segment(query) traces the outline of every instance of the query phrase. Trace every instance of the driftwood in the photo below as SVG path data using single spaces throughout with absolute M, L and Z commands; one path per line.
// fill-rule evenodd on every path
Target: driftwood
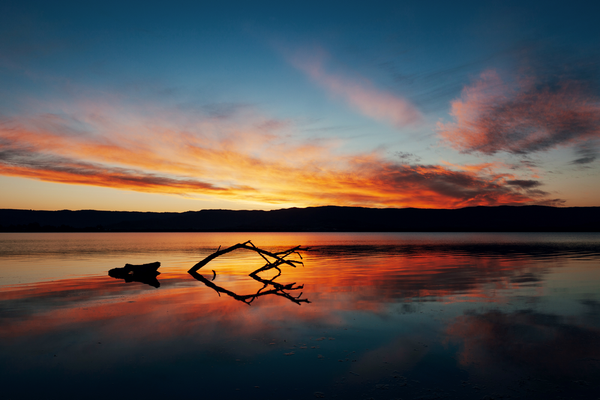
M 188 271 L 189 273 L 196 272 L 207 264 L 212 260 L 220 256 L 238 249 L 244 249 L 256 252 L 267 262 L 267 264 L 254 272 L 255 273 L 268 270 L 274 268 L 281 271 L 278 267 L 282 264 L 286 264 L 295 267 L 298 265 L 303 265 L 303 262 L 296 260 L 287 260 L 284 258 L 292 254 L 297 254 L 302 260 L 302 255 L 298 252 L 301 250 L 307 250 L 307 248 L 303 248 L 299 246 L 283 251 L 274 253 L 258 248 L 250 240 L 243 243 L 239 243 L 223 250 L 219 249 L 196 264 Z M 275 261 L 270 261 L 266 256 L 273 258 Z
M 294 267 L 298 265 L 304 265 L 302 261 L 287 259 L 288 256 L 295 254 L 302 259 L 300 251 L 308 249 L 297 246 L 290 249 L 278 252 L 272 252 L 258 248 L 251 241 L 243 242 L 224 249 L 220 248 L 192 267 L 188 272 L 194 278 L 214 290 L 219 294 L 223 293 L 249 305 L 257 298 L 266 295 L 275 295 L 283 297 L 299 305 L 303 303 L 310 303 L 309 299 L 301 299 L 302 292 L 296 296 L 288 292 L 303 289 L 303 285 L 289 284 L 282 284 L 274 281 L 283 273 L 280 267 L 284 264 Z M 251 278 L 263 284 L 263 287 L 253 294 L 245 295 L 239 295 L 213 283 L 216 277 L 216 272 L 212 270 L 212 281 L 208 280 L 197 271 L 208 264 L 211 260 L 238 249 L 244 249 L 256 252 L 266 261 L 265 265 L 248 274 Z M 127 264 L 122 268 L 114 268 L 108 271 L 109 276 L 119 279 L 123 279 L 127 282 L 141 282 L 158 288 L 160 284 L 156 277 L 160 274 L 159 270 L 160 262 L 138 265 Z M 258 273 L 276 268 L 278 273 L 270 279 L 261 278 Z
M 308 249 L 297 246 L 287 250 L 273 253 L 256 247 L 250 240 L 246 242 L 237 244 L 222 250 L 220 248 L 192 267 L 188 272 L 191 275 L 196 279 L 216 291 L 219 295 L 223 293 L 239 301 L 241 301 L 249 305 L 258 297 L 268 295 L 275 295 L 283 297 L 299 305 L 302 303 L 310 303 L 309 299 L 301 299 L 302 291 L 297 297 L 287 292 L 302 289 L 303 285 L 296 286 L 296 283 L 284 284 L 273 281 L 283 273 L 279 267 L 284 263 L 293 267 L 297 265 L 303 265 L 302 261 L 285 259 L 288 255 L 297 254 L 302 260 L 302 257 L 299 251 Z M 263 287 L 254 294 L 246 295 L 240 295 L 217 285 L 200 274 L 197 271 L 206 265 L 212 260 L 222 255 L 238 249 L 244 249 L 253 251 L 259 254 L 266 262 L 264 266 L 255 270 L 249 274 L 251 278 L 263 284 Z M 279 273 L 270 279 L 263 279 L 257 274 L 271 269 L 276 269 Z M 216 272 L 212 270 L 213 274 L 212 281 L 216 276 Z
M 108 271 L 108 275 L 117 279 L 123 279 L 127 282 L 141 282 L 157 288 L 161 285 L 156 278 L 160 273 L 158 269 L 160 266 L 160 262 L 155 262 L 151 263 L 138 265 L 127 264 L 122 268 L 114 268 Z

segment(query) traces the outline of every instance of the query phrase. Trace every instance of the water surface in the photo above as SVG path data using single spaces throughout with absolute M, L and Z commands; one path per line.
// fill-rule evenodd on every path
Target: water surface
M 596 234 L 342 233 L 38 233 L 34 234 L 0 234 L 0 374 L 3 378 L 3 398 L 129 398 L 183 398 L 306 399 L 315 398 L 370 399 L 596 398 L 600 390 L 600 234 Z M 208 263 L 197 279 L 186 271 L 221 245 L 225 247 L 250 239 L 260 247 L 274 252 L 298 245 L 311 247 L 301 252 L 305 267 L 282 266 L 282 274 L 272 281 L 274 270 L 254 279 L 248 274 L 265 263 L 256 253 L 239 250 Z M 107 270 L 129 263 L 139 264 L 161 261 L 160 287 L 108 277 Z

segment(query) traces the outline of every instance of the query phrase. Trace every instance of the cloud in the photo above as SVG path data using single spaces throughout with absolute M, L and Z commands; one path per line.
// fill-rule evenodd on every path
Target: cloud
M 598 151 L 597 147 L 595 143 L 587 143 L 576 147 L 575 151 L 578 157 L 570 163 L 577 165 L 582 165 L 589 164 L 595 161 L 598 157 Z
M 2 149 L 0 153 L 0 173 L 4 175 L 35 178 L 41 180 L 71 184 L 89 185 L 150 192 L 183 194 L 196 191 L 208 192 L 213 191 L 225 191 L 239 188 L 232 187 L 228 188 L 218 187 L 212 184 L 193 179 L 171 178 L 137 170 L 102 165 L 24 150 Z M 243 188 L 248 191 L 251 188 Z
M 466 171 L 457 171 L 442 166 L 417 164 L 413 165 L 388 162 L 377 160 L 366 162 L 362 160 L 356 163 L 352 169 L 354 176 L 353 181 L 357 188 L 371 188 L 369 192 L 360 190 L 358 195 L 366 196 L 363 201 L 374 201 L 366 197 L 368 193 L 379 198 L 378 203 L 386 205 L 449 208 L 483 205 L 514 204 L 531 202 L 535 201 L 535 197 L 525 195 L 511 188 L 505 184 L 506 176 L 502 174 L 482 174 Z M 348 200 L 353 199 L 346 193 Z M 351 182 L 346 182 L 346 186 L 350 186 Z
M 292 122 L 265 117 L 251 107 L 232 107 L 226 113 L 193 115 L 175 110 L 162 110 L 149 106 L 145 110 L 125 109 L 114 103 L 89 102 L 61 114 L 13 117 L 0 120 L 0 174 L 69 184 L 101 186 L 136 191 L 210 197 L 283 206 L 343 205 L 352 206 L 450 208 L 483 205 L 518 204 L 537 204 L 548 201 L 546 193 L 537 189 L 542 182 L 524 180 L 512 173 L 498 173 L 499 166 L 491 163 L 473 166 L 439 165 L 425 165 L 414 155 L 402 152 L 396 160 L 387 158 L 383 152 L 375 151 L 349 154 L 341 152 L 334 142 L 306 141 L 297 137 Z
M 438 134 L 447 145 L 466 153 L 478 152 L 489 155 L 502 151 L 515 154 L 525 154 L 544 151 L 559 147 L 578 145 L 583 146 L 591 139 L 600 137 L 600 97 L 586 85 L 586 81 L 568 77 L 563 79 L 555 74 L 538 76 L 530 74 L 510 82 L 503 81 L 495 71 L 487 71 L 471 86 L 464 89 L 461 98 L 452 102 L 451 114 L 454 118 L 454 122 L 438 123 Z M 581 161 L 589 161 L 588 157 Z
M 508 185 L 520 187 L 526 189 L 530 189 L 541 185 L 542 184 L 538 181 L 532 180 L 507 180 L 506 183 Z
M 395 153 L 396 156 L 404 163 L 416 162 L 417 163 L 421 161 L 420 157 L 412 153 L 404 152 L 400 151 Z
M 409 100 L 376 88 L 371 82 L 364 78 L 352 79 L 328 73 L 324 69 L 322 60 L 318 56 L 297 54 L 292 57 L 289 57 L 291 64 L 308 75 L 314 81 L 327 90 L 336 97 L 340 97 L 356 110 L 362 114 L 378 121 L 383 121 L 399 128 L 416 124 L 422 121 L 422 116 L 420 112 Z

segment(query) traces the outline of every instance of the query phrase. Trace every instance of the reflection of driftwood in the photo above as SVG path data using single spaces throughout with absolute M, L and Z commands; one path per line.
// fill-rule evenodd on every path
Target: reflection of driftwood
M 299 305 L 303 302 L 310 303 L 309 299 L 300 299 L 302 292 L 296 297 L 290 295 L 290 294 L 284 291 L 288 290 L 296 290 L 303 289 L 304 285 L 300 285 L 295 287 L 294 288 L 295 282 L 290 284 L 285 285 L 278 283 L 274 281 L 280 274 L 281 276 L 281 271 L 274 277 L 268 280 L 260 277 L 256 273 L 260 271 L 260 269 L 250 274 L 252 278 L 264 284 L 263 288 L 262 288 L 257 292 L 257 296 L 272 293 L 276 295 L 285 297 Z M 262 291 L 269 285 L 274 287 L 274 289 L 269 291 Z
M 309 299 L 301 299 L 302 292 L 297 296 L 292 296 L 288 291 L 303 289 L 303 285 L 298 286 L 294 283 L 285 285 L 273 281 L 283 273 L 279 266 L 286 264 L 294 267 L 298 264 L 303 265 L 302 261 L 285 259 L 288 255 L 297 254 L 301 259 L 302 257 L 298 251 L 306 249 L 299 246 L 283 251 L 274 253 L 256 247 L 251 241 L 243 242 L 222 250 L 219 246 L 219 249 L 192 267 L 188 272 L 195 278 L 214 290 L 219 294 L 224 293 L 238 300 L 250 305 L 257 297 L 271 294 L 284 297 L 299 305 L 302 303 L 310 303 Z M 240 295 L 216 285 L 197 272 L 201 268 L 217 257 L 238 249 L 244 249 L 257 252 L 266 262 L 264 266 L 256 270 L 249 274 L 253 279 L 263 284 L 262 288 L 258 290 L 256 294 L 248 295 Z M 270 279 L 264 279 L 258 276 L 258 273 L 275 268 L 278 272 L 277 275 Z M 212 280 L 214 281 L 216 274 L 214 270 Z M 275 260 L 271 260 L 267 257 L 269 257 Z
M 298 250 L 307 250 L 298 246 L 284 251 L 273 253 L 259 248 L 255 246 L 249 241 L 243 243 L 239 243 L 223 250 L 219 249 L 192 267 L 188 272 L 196 272 L 207 264 L 212 260 L 222 255 L 238 249 L 244 249 L 257 252 L 267 263 L 267 264 L 258 270 L 254 271 L 255 272 L 265 271 L 274 268 L 280 271 L 281 270 L 277 267 L 282 264 L 287 264 L 294 267 L 298 264 L 304 265 L 301 261 L 293 260 L 287 260 L 284 258 L 292 254 L 296 254 L 301 258 L 302 258 Z M 266 256 L 273 258 L 275 261 L 271 262 Z
M 108 271 L 108 275 L 117 279 L 123 279 L 127 282 L 137 282 L 144 283 L 157 288 L 160 286 L 160 282 L 155 278 L 161 273 L 157 271 L 160 266 L 160 262 L 156 262 L 152 263 L 139 265 L 126 264 L 123 268 L 114 268 Z
M 310 303 L 309 299 L 301 299 L 302 292 L 297 296 L 293 296 L 286 291 L 303 289 L 303 285 L 295 286 L 295 283 L 284 285 L 273 281 L 274 278 L 270 280 L 262 279 L 253 273 L 249 275 L 254 279 L 264 284 L 265 285 L 254 294 L 248 295 L 239 295 L 216 284 L 210 281 L 200 274 L 196 272 L 189 272 L 194 278 L 203 283 L 214 290 L 219 294 L 224 293 L 237 300 L 245 303 L 249 305 L 257 298 L 263 296 L 271 294 L 284 297 L 299 305 L 302 303 Z M 268 286 L 272 286 L 271 290 L 265 290 Z

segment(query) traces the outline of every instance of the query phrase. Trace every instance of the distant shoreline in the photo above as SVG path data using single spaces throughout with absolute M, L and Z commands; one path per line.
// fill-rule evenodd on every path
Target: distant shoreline
M 397 209 L 393 208 L 383 209 L 352 207 L 324 206 L 322 207 L 294 208 L 266 211 L 211 210 L 191 211 L 176 213 L 80 210 L 42 211 L 30 210 L 0 209 L 0 232 L 600 232 L 600 207 L 578 207 L 562 208 L 543 206 L 518 206 L 470 207 L 459 209 L 419 209 L 413 208 Z

